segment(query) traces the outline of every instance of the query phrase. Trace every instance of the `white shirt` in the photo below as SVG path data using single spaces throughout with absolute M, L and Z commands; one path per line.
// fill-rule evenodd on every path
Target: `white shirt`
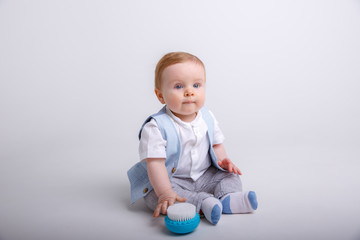
M 183 178 L 187 178 L 191 177 L 195 182 L 208 168 L 211 164 L 211 160 L 208 153 L 209 149 L 209 141 L 207 137 L 207 125 L 202 116 L 201 111 L 199 111 L 195 119 L 191 122 L 185 122 L 177 117 L 166 107 L 166 112 L 170 117 L 175 127 L 181 143 L 181 153 L 177 168 L 173 176 Z M 142 161 L 148 158 L 166 158 L 166 142 L 163 138 L 155 120 L 153 119 L 145 125 L 142 131 L 139 147 L 139 154 Z M 214 136 L 213 144 L 219 144 L 224 141 L 224 137 L 213 114 L 210 112 L 215 121 Z

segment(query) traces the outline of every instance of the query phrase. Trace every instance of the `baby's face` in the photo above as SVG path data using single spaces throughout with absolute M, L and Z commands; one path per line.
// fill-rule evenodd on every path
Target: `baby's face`
M 167 105 L 170 110 L 174 113 L 174 115 L 187 122 L 194 120 L 198 111 L 199 111 L 204 104 L 205 100 L 205 87 L 206 81 L 204 68 L 199 64 L 190 61 L 187 62 L 175 64 L 168 67 L 162 72 L 161 89 L 157 89 L 155 90 L 160 102 Z

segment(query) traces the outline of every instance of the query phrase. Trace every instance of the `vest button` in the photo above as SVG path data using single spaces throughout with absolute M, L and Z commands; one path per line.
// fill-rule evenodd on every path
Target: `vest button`
M 148 188 L 145 188 L 143 191 L 144 194 L 148 192 Z
M 173 174 L 176 170 L 175 166 L 172 170 L 172 172 Z

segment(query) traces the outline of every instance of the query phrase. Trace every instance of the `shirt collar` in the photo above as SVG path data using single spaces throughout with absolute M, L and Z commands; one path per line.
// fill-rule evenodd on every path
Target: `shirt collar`
M 197 126 L 201 124 L 201 121 L 202 115 L 201 111 L 198 111 L 197 114 L 195 118 L 192 122 L 185 122 L 183 121 L 172 113 L 170 109 L 166 106 L 166 112 L 174 121 L 180 125 L 185 126 Z

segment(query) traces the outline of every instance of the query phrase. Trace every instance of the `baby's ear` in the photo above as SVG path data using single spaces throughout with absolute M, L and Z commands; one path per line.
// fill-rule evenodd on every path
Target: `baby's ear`
M 162 91 L 156 88 L 155 91 L 155 93 L 159 101 L 163 104 L 165 104 L 165 102 L 163 96 L 161 92 Z

